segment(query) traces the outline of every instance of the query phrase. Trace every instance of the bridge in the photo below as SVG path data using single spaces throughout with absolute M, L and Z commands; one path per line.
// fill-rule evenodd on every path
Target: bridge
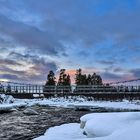
M 9 81 L 0 81 L 0 93 L 3 93 L 14 96 L 16 98 L 25 98 L 29 99 L 36 98 L 42 98 L 47 97 L 45 98 L 60 96 L 83 96 L 92 97 L 95 99 L 103 99 L 107 100 L 114 99 L 130 99 L 128 100 L 136 99 L 140 100 L 140 78 L 138 79 L 134 79 L 125 81 L 121 81 L 109 83 L 107 83 L 103 85 L 83 85 L 75 86 L 77 85 L 65 86 L 47 86 L 36 84 L 25 83 Z

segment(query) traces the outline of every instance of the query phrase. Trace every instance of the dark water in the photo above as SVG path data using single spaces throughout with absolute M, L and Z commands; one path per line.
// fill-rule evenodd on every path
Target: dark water
M 71 123 L 80 122 L 79 119 L 79 118 L 85 114 L 90 113 L 90 111 L 75 111 L 74 109 L 70 109 L 53 107 L 33 106 L 32 108 L 41 114 L 37 115 L 35 115 L 29 116 L 24 114 L 23 111 L 25 109 L 18 109 L 18 111 L 15 111 L 10 113 L 6 113 L 0 114 L 0 140 L 30 140 L 44 134 L 47 128 L 48 129 L 50 127 L 60 125 L 66 123 Z

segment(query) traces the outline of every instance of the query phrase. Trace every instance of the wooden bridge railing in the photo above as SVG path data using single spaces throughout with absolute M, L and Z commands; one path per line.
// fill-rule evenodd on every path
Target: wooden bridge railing
M 10 87 L 8 90 L 8 86 L 0 86 L 0 93 L 6 92 L 4 93 L 6 93 L 10 92 L 14 94 L 15 93 L 27 93 L 42 94 L 42 93 L 46 94 L 50 94 L 65 93 L 84 94 L 88 93 L 86 94 L 92 93 L 90 94 L 99 93 L 130 93 L 139 92 L 140 94 L 140 86 L 111 86 L 99 85 L 101 86 L 93 85 L 86 85 L 74 86 L 76 85 L 68 86 L 51 86 L 35 85 L 10 85 Z

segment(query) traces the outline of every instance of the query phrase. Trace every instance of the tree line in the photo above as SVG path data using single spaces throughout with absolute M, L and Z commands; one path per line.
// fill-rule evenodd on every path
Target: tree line
M 78 85 L 102 85 L 102 80 L 101 76 L 96 74 L 96 73 L 91 74 L 93 75 L 89 74 L 88 75 L 86 74 L 82 74 L 82 69 L 78 69 L 77 71 L 76 69 L 75 80 L 75 84 Z M 59 77 L 57 82 L 56 79 L 54 72 L 52 71 L 53 70 L 49 71 L 48 77 L 47 75 L 47 80 L 45 85 L 48 86 L 48 85 L 52 85 L 56 86 L 54 85 L 62 86 L 60 85 L 65 86 L 70 86 L 71 84 L 71 79 L 69 74 L 66 74 L 66 69 L 61 69 L 60 72 Z

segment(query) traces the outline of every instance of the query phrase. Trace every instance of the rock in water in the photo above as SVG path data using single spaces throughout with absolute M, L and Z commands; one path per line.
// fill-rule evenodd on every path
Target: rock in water
M 23 113 L 27 115 L 39 115 L 39 113 L 34 110 L 30 108 L 28 108 L 24 110 Z
M 75 111 L 90 111 L 91 110 L 91 106 L 78 105 L 75 106 Z

